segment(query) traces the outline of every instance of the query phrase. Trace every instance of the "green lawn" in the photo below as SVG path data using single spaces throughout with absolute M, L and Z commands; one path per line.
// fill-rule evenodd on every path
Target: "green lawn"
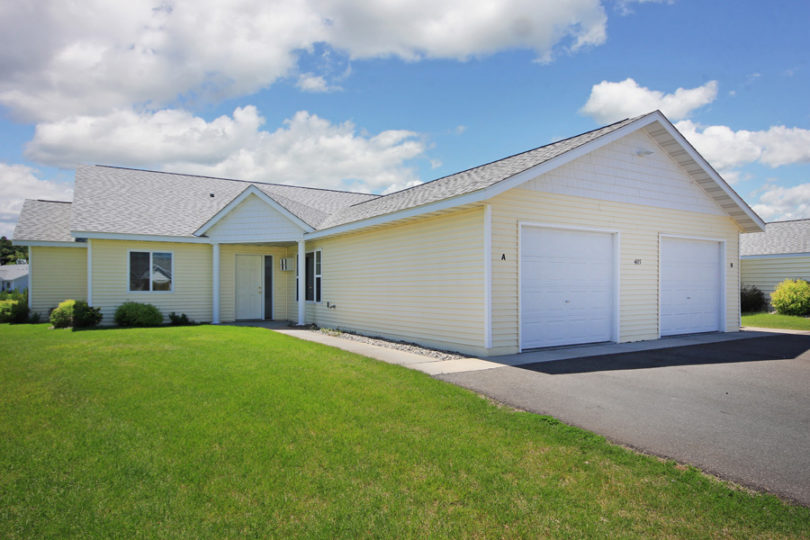
M 810 318 L 804 317 L 784 315 L 773 313 L 764 313 L 748 314 L 742 315 L 742 326 L 781 329 L 804 330 L 810 331 Z
M 498 406 L 470 392 L 410 370 L 255 328 L 209 326 L 87 331 L 49 330 L 47 325 L 0 326 L 0 538 L 85 537 L 385 537 L 810 537 L 810 508 L 786 505 L 774 497 L 737 489 L 694 470 L 610 445 L 602 438 L 547 418 Z

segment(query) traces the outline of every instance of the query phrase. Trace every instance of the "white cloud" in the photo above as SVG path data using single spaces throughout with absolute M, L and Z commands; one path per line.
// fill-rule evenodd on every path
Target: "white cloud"
M 603 81 L 593 86 L 588 100 L 579 112 L 593 118 L 600 123 L 607 123 L 642 114 L 658 109 L 672 120 L 678 120 L 686 117 L 694 110 L 711 102 L 716 98 L 718 85 L 716 81 L 710 81 L 703 85 L 692 89 L 679 88 L 673 93 L 668 94 L 641 86 L 632 77 L 618 82 Z
M 299 55 L 320 43 L 355 59 L 395 56 L 411 61 L 426 58 L 445 58 L 462 60 L 513 48 L 534 50 L 538 58 L 549 61 L 555 49 L 577 50 L 585 46 L 602 44 L 606 38 L 606 15 L 599 0 L 473 2 L 465 0 L 392 0 L 385 2 L 358 3 L 354 0 L 321 0 L 220 2 L 213 0 L 166 0 L 158 4 L 150 0 L 65 2 L 61 0 L 45 0 L 34 2 L 2 2 L 0 13 L 0 104 L 24 121 L 54 121 L 69 116 L 96 116 L 137 105 L 153 110 L 187 99 L 234 97 L 255 92 L 296 71 Z
M 792 164 L 810 162 L 810 130 L 795 127 L 773 126 L 767 130 L 757 131 L 740 130 L 736 132 L 727 126 L 719 125 L 703 126 L 687 119 L 676 124 L 677 128 L 714 167 L 720 169 L 729 169 L 756 162 L 775 167 Z
M 312 73 L 304 73 L 299 76 L 295 86 L 304 92 L 323 93 L 341 90 L 341 86 L 331 86 L 328 84 L 323 76 L 316 75 Z
M 761 195 L 758 203 L 751 207 L 766 221 L 806 218 L 810 217 L 810 182 L 788 188 L 776 186 L 768 188 Z
M 38 178 L 36 170 L 24 165 L 0 163 L 0 235 L 10 237 L 25 199 L 72 200 L 72 188 L 66 185 Z
M 136 113 L 130 110 L 122 110 L 98 117 L 81 116 L 37 126 L 34 138 L 27 146 L 26 156 L 40 162 L 63 167 L 72 167 L 81 162 L 105 163 L 227 177 L 341 189 L 377 192 L 396 186 L 400 188 L 419 182 L 414 171 L 406 162 L 425 153 L 425 144 L 416 133 L 402 130 L 389 130 L 374 134 L 359 133 L 351 121 L 337 124 L 301 110 L 274 131 L 261 130 L 264 121 L 254 106 L 235 109 L 233 116 L 222 116 L 209 122 L 183 110 L 163 110 L 153 113 Z
M 628 15 L 633 13 L 632 4 L 656 3 L 665 3 L 670 5 L 674 3 L 674 0 L 618 0 L 615 7 L 619 10 L 622 15 Z

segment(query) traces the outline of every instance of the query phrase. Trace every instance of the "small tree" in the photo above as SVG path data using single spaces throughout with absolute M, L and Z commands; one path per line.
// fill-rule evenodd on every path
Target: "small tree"
M 800 279 L 795 280 L 787 279 L 778 285 L 776 289 L 771 295 L 771 302 L 778 313 L 786 315 L 807 316 L 810 312 L 810 283 Z

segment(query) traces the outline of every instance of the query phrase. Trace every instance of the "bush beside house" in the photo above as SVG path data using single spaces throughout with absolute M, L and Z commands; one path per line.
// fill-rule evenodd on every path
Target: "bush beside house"
M 771 295 L 771 303 L 778 313 L 785 315 L 805 316 L 810 315 L 810 283 L 804 280 L 798 279 L 797 280 L 787 279 L 780 283 Z

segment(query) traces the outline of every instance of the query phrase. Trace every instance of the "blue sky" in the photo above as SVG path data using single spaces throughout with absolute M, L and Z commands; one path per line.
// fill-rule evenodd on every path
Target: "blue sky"
M 224 5 L 210 0 L 112 2 L 96 0 L 8 2 L 0 8 L 0 232 L 10 236 L 24 198 L 70 199 L 75 164 L 96 163 L 379 193 L 399 189 L 586 131 L 623 118 L 659 108 L 765 220 L 810 217 L 810 3 L 799 1 L 750 2 L 642 1 L 412 0 L 371 3 L 346 0 L 246 1 Z

